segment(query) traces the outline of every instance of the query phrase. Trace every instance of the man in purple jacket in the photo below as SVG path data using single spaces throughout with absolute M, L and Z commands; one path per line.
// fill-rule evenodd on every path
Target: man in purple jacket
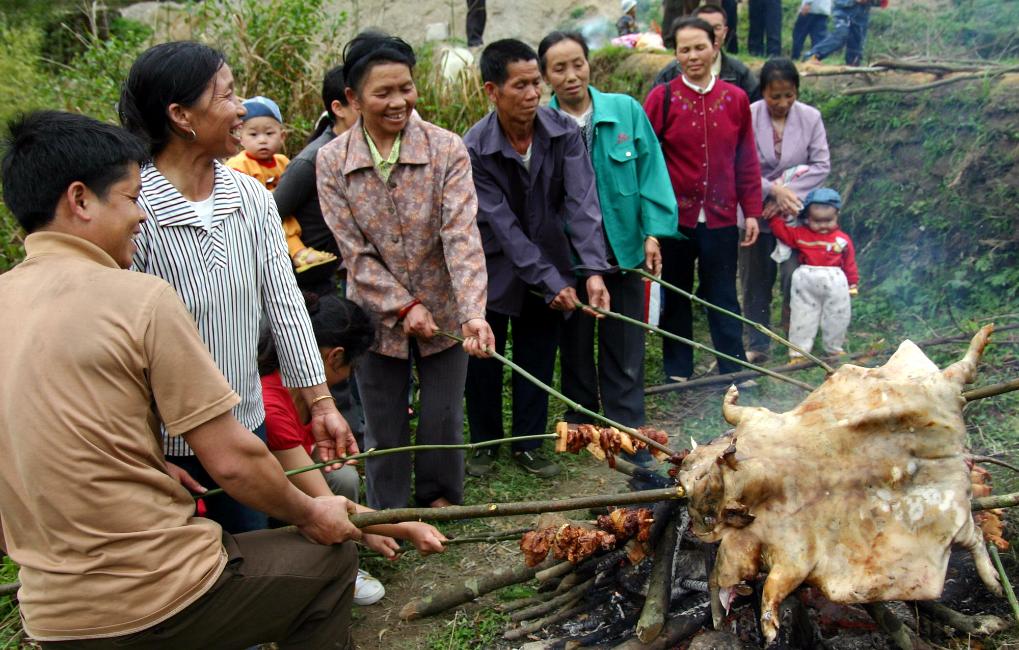
M 478 198 L 478 223 L 486 256 L 488 276 L 487 319 L 495 334 L 498 352 L 505 350 L 508 326 L 512 323 L 514 361 L 545 383 L 551 383 L 562 316 L 577 318 L 590 316 L 568 313 L 576 310 L 578 278 L 584 278 L 590 304 L 607 310 L 611 304 L 601 274 L 613 268 L 608 259 L 593 169 L 579 130 L 572 118 L 539 105 L 542 80 L 535 51 L 520 41 L 508 39 L 491 43 L 482 53 L 480 65 L 485 90 L 496 109 L 472 127 L 464 139 L 470 155 Z M 502 438 L 502 368 L 495 359 L 469 359 L 466 394 L 468 419 L 473 442 Z M 515 373 L 513 377 L 512 436 L 546 433 L 548 395 Z M 524 470 L 542 477 L 556 476 L 560 467 L 536 453 L 541 441 L 513 443 L 513 457 Z M 489 473 L 497 453 L 494 446 L 474 452 L 467 462 L 467 472 L 478 477 Z

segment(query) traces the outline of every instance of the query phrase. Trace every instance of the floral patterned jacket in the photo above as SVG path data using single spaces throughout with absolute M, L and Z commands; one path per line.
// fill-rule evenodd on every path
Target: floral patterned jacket
M 485 316 L 487 281 L 485 259 L 476 220 L 477 201 L 468 152 L 459 136 L 413 116 L 402 133 L 399 160 L 387 184 L 376 171 L 360 122 L 319 150 L 317 161 L 319 197 L 325 221 L 334 233 L 348 271 L 347 296 L 376 318 L 378 329 L 373 352 L 390 357 L 408 358 L 409 342 L 398 319 L 400 310 L 417 298 L 429 311 L 442 330 L 459 331 L 461 323 Z M 456 343 L 442 336 L 418 343 L 423 356 L 443 351 Z

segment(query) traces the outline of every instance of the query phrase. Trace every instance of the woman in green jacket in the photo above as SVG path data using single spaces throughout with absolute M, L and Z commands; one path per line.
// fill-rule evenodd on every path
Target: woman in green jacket
M 538 51 L 542 75 L 555 93 L 550 105 L 576 120 L 592 158 L 611 262 L 621 269 L 643 266 L 652 273 L 660 274 L 662 261 L 658 237 L 679 237 L 676 201 L 659 143 L 640 103 L 627 95 L 602 93 L 589 85 L 588 47 L 580 33 L 554 31 L 541 40 Z M 563 393 L 592 411 L 599 410 L 599 394 L 604 415 L 622 424 L 635 427 L 645 424 L 644 395 L 644 330 L 612 319 L 598 323 L 598 361 L 594 361 L 595 320 L 576 313 L 567 323 L 561 341 L 561 372 Z M 618 271 L 603 276 L 612 298 L 612 310 L 637 319 L 644 319 L 644 283 L 639 275 Z M 571 422 L 585 422 L 584 415 L 569 411 L 565 417 Z

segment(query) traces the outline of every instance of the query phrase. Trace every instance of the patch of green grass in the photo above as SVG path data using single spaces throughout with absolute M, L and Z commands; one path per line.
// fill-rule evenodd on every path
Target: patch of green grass
M 20 647 L 21 626 L 18 608 L 12 597 L 3 595 L 0 599 L 0 650 L 15 649 Z M 0 583 L 10 583 L 18 580 L 18 568 L 9 557 L 3 557 L 0 567 Z
M 437 629 L 430 633 L 426 641 L 426 647 L 430 650 L 473 650 L 477 648 L 489 647 L 502 633 L 508 620 L 506 616 L 490 610 L 469 614 L 462 610 L 458 610 L 452 620 L 448 621 L 445 627 Z

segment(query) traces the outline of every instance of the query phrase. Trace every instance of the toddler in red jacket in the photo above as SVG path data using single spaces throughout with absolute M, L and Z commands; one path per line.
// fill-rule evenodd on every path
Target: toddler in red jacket
M 838 219 L 842 201 L 838 192 L 829 188 L 819 188 L 810 192 L 805 199 L 802 215 L 806 215 L 807 227 L 787 225 L 781 217 L 774 217 L 769 221 L 775 237 L 797 252 L 800 265 L 793 273 L 791 292 L 790 341 L 804 350 L 811 351 L 819 325 L 824 349 L 827 354 L 844 354 L 843 348 L 851 315 L 851 296 L 857 295 L 858 274 L 853 243 L 847 234 L 838 227 Z M 790 357 L 799 357 L 799 353 L 791 352 Z

